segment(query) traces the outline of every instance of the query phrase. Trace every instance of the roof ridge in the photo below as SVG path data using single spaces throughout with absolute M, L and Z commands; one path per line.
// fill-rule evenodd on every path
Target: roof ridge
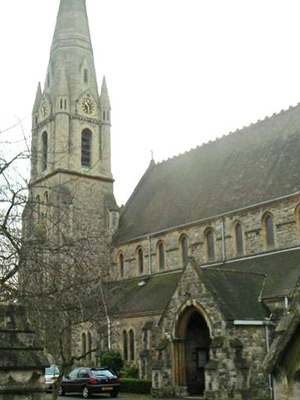
M 245 271 L 234 270 L 228 269 L 218 268 L 210 267 L 212 268 L 206 268 L 201 270 L 205 272 L 211 270 L 212 270 L 220 272 L 225 272 L 238 274 L 249 275 L 253 275 L 263 277 L 267 277 L 267 274 L 255 272 Z
M 293 110 L 300 106 L 300 102 L 298 102 L 295 106 L 291 105 L 286 109 L 281 109 L 280 112 L 275 112 L 270 116 L 266 115 L 264 119 L 259 119 L 255 122 L 252 122 L 248 125 L 241 127 L 243 128 L 238 128 L 234 131 L 230 131 L 230 132 L 221 136 L 218 136 L 213 139 L 206 142 L 203 142 L 202 144 L 185 151 L 186 152 L 176 154 L 171 157 L 169 157 L 166 159 L 161 160 L 160 162 L 156 162 L 157 167 L 158 165 L 164 164 L 173 160 L 184 156 L 196 150 L 203 148 L 208 145 L 210 145 L 219 141 L 227 138 L 237 134 L 238 133 L 246 130 L 246 129 L 254 127 L 264 122 L 265 121 L 281 115 L 288 112 Z

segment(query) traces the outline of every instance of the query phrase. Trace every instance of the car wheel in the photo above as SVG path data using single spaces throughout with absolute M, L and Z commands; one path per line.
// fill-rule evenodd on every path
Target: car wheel
M 89 398 L 90 396 L 90 392 L 88 388 L 87 387 L 83 387 L 82 392 L 82 397 L 85 398 Z
M 65 391 L 63 387 L 61 385 L 58 391 L 58 395 L 61 396 L 65 396 Z
M 118 391 L 113 391 L 110 393 L 110 397 L 115 398 L 118 396 Z

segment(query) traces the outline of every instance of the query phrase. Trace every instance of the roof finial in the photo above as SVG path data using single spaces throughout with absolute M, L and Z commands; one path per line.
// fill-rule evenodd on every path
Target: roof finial
M 154 161 L 154 152 L 155 151 L 151 150 L 151 161 Z

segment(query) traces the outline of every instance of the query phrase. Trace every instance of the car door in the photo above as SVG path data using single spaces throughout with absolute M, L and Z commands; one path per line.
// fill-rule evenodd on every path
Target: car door
M 77 378 L 79 370 L 78 368 L 75 368 L 69 375 L 65 376 L 65 377 L 63 381 L 63 387 L 66 393 L 67 392 L 75 392 L 79 391 L 75 388 L 78 386 L 77 382 Z
M 77 391 L 80 392 L 81 392 L 84 385 L 88 383 L 89 379 L 89 370 L 85 368 L 81 368 L 78 373 L 77 381 L 78 385 L 78 387 Z

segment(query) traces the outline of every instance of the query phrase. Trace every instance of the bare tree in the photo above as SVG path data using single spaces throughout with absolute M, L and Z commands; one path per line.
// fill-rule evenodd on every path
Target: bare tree
M 0 132 L 0 296 L 2 300 L 7 299 L 14 298 L 17 287 L 17 278 L 21 263 L 22 255 L 22 213 L 27 201 L 27 191 L 28 183 L 26 177 L 26 169 L 29 163 L 29 152 L 26 137 L 23 129 L 22 122 L 18 121 L 10 127 Z
M 72 191 L 68 182 L 51 187 L 51 194 L 48 187 L 40 185 L 43 193 L 47 194 L 41 200 L 39 196 L 34 197 L 28 188 L 28 183 L 20 171 L 26 170 L 23 165 L 29 163 L 29 153 L 24 135 L 23 150 L 15 153 L 10 148 L 22 147 L 2 141 L 0 157 L 0 292 L 1 298 L 20 302 L 27 307 L 29 317 L 37 333 L 44 342 L 47 353 L 51 354 L 53 363 L 59 365 L 60 375 L 54 387 L 52 398 L 56 400 L 62 376 L 77 362 L 93 363 L 91 355 L 99 350 L 100 340 L 109 341 L 108 317 L 106 304 L 108 300 L 104 294 L 102 284 L 105 279 L 107 259 L 102 250 L 108 240 L 106 231 L 93 231 L 93 214 L 77 221 L 73 198 L 76 194 L 78 182 L 72 182 Z M 97 212 L 97 218 L 103 218 L 101 206 Z

